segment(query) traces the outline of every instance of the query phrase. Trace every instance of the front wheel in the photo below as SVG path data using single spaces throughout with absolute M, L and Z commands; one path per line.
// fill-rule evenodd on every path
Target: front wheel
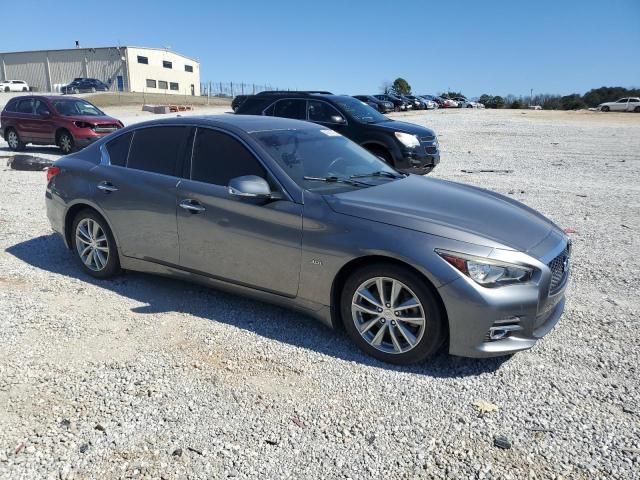
M 342 292 L 340 308 L 343 323 L 347 332 L 356 345 L 366 353 L 382 361 L 398 364 L 408 364 L 423 361 L 435 353 L 443 343 L 444 338 L 443 319 L 436 296 L 425 283 L 425 279 L 408 269 L 391 264 L 379 264 L 365 267 L 354 272 L 347 281 Z
M 601 109 L 602 112 L 609 112 L 610 110 L 611 109 L 607 106 L 603 106 Z
M 633 111 L 636 113 L 640 113 L 640 106 L 636 106 Z
M 95 212 L 91 210 L 83 210 L 76 217 L 73 223 L 73 247 L 77 257 L 84 271 L 93 277 L 102 279 L 111 277 L 119 273 L 120 267 L 117 246 L 111 231 L 105 220 Z

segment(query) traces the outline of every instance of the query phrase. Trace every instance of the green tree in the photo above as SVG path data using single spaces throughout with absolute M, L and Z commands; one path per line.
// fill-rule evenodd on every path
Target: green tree
M 491 108 L 496 109 L 503 108 L 505 104 L 503 97 L 499 96 L 493 96 L 486 106 L 487 108 Z
M 509 108 L 514 109 L 520 109 L 524 107 L 519 99 L 516 99 L 512 101 Z
M 478 101 L 486 106 L 491 101 L 493 97 L 492 96 L 487 94 L 482 94 L 484 95 L 481 95 Z
M 393 91 L 397 94 L 406 95 L 411 93 L 411 88 L 407 81 L 399 76 L 393 83 L 392 87 Z
M 561 103 L 562 109 L 567 110 L 574 110 L 581 109 L 586 107 L 585 103 L 579 94 L 572 94 L 565 96 L 561 97 L 560 101 Z

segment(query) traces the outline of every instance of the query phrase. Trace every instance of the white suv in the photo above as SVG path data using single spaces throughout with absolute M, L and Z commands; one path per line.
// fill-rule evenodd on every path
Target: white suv
M 614 111 L 633 112 L 640 113 L 640 97 L 627 97 L 619 100 L 615 102 L 609 102 L 603 103 L 599 105 L 600 110 L 604 112 Z
M 29 91 L 29 86 L 26 81 L 20 80 L 7 80 L 3 81 L 0 81 L 0 92 L 25 92 Z

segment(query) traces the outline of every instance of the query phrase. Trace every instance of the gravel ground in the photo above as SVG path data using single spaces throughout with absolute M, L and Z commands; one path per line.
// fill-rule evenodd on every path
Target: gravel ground
M 113 281 L 99 281 L 84 275 L 47 224 L 43 199 L 45 180 L 42 172 L 26 172 L 0 168 L 0 479 L 155 478 L 258 478 L 262 479 L 415 478 L 504 479 L 637 478 L 640 470 L 639 292 L 640 168 L 640 115 L 553 112 L 461 111 L 404 114 L 397 117 L 434 127 L 442 143 L 442 163 L 432 175 L 474 184 L 508 194 L 538 209 L 574 233 L 573 275 L 565 315 L 555 330 L 532 350 L 506 359 L 468 360 L 440 354 L 428 363 L 411 367 L 387 366 L 356 351 L 344 333 L 331 331 L 294 312 L 200 287 L 131 272 Z M 504 435 L 512 448 L 497 448 L 494 441 Z M 55 150 L 40 147 L 31 151 L 49 158 Z M 113 111 L 117 115 L 136 122 L 135 112 Z M 511 173 L 476 172 L 485 169 L 505 169 Z M 9 156 L 5 143 L 0 143 L 0 156 Z

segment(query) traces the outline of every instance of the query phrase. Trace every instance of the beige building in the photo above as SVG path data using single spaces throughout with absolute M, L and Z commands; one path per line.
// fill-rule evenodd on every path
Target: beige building
M 117 47 L 83 48 L 0 53 L 0 80 L 24 80 L 37 91 L 46 92 L 54 92 L 78 77 L 96 78 L 109 85 L 112 91 L 142 92 L 200 96 L 200 66 L 198 61 L 166 49 L 122 46 Z

